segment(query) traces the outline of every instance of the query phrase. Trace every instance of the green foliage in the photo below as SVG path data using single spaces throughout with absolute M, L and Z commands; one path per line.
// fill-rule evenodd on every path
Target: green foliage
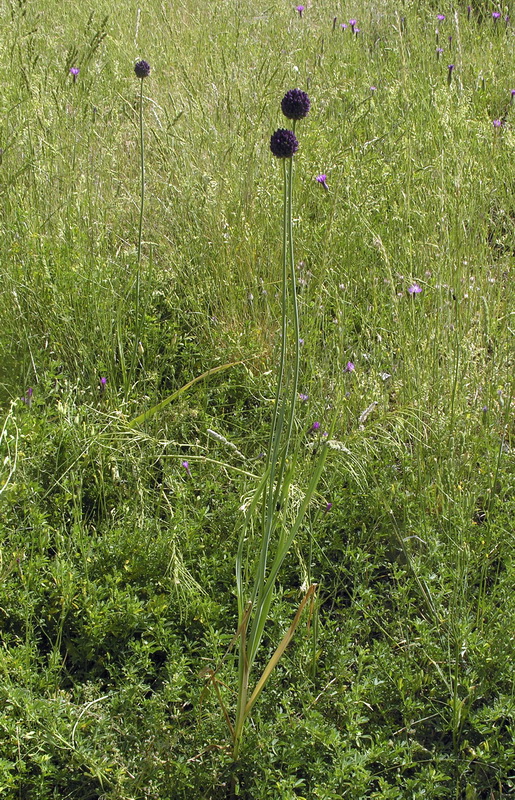
M 294 3 L 258 7 L 249 0 L 211 4 L 85 2 L 70 13 L 63 2 L 14 0 L 2 9 L 0 119 L 0 321 L 0 694 L 0 792 L 5 799 L 226 800 L 232 783 L 240 798 L 500 800 L 515 793 L 513 530 L 515 503 L 513 344 L 515 195 L 513 189 L 512 24 L 491 17 L 498 7 L 473 2 L 469 20 L 464 6 L 357 4 L 358 36 L 340 27 L 352 10 L 320 0 L 299 16 Z M 212 677 L 232 719 L 236 706 L 236 657 L 231 647 L 238 616 L 233 570 L 243 512 L 255 488 L 269 436 L 280 320 L 280 168 L 267 151 L 270 133 L 281 124 L 280 97 L 295 85 L 308 91 L 313 105 L 295 158 L 294 227 L 302 345 L 297 409 L 293 433 L 298 471 L 290 490 L 292 509 L 298 508 L 315 470 L 322 440 L 310 428 L 336 419 L 324 472 L 292 550 L 282 565 L 254 673 L 260 676 L 286 631 L 308 585 L 319 585 L 315 607 L 299 627 L 248 720 L 247 737 L 234 770 Z M 146 182 L 138 316 L 136 321 L 140 165 L 138 160 L 139 88 L 132 66 L 142 56 L 153 66 L 143 90 Z M 176 393 L 162 413 L 131 429 L 127 423 Z M 128 382 L 137 329 L 142 346 Z M 207 371 L 236 361 L 234 365 L 183 388 Z M 328 192 L 314 179 L 327 173 Z

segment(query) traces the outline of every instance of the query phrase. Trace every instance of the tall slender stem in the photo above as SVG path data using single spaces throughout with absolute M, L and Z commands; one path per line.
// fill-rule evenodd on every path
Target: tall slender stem
M 134 379 L 139 344 L 140 336 L 141 318 L 140 305 L 141 283 L 141 262 L 142 236 L 144 209 L 145 195 L 145 163 L 144 140 L 143 109 L 143 77 L 140 81 L 139 114 L 139 135 L 140 157 L 140 206 L 138 232 L 137 266 L 136 273 L 136 294 L 135 317 L 135 336 L 131 364 L 130 379 Z

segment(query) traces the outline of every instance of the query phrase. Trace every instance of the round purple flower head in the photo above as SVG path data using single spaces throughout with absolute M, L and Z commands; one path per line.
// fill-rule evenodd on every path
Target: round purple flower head
M 295 135 L 291 130 L 283 129 L 277 129 L 272 135 L 270 141 L 270 149 L 273 155 L 279 158 L 290 158 L 297 152 L 299 144 Z
M 292 89 L 286 93 L 281 102 L 281 109 L 283 113 L 288 119 L 297 120 L 306 117 L 310 109 L 310 100 L 307 93 L 299 89 Z
M 142 79 L 148 77 L 150 73 L 150 65 L 145 60 L 141 60 L 135 63 L 134 70 L 137 77 Z

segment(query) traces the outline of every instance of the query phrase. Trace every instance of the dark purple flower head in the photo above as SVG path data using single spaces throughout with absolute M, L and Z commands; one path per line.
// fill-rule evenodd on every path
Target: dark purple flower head
M 298 151 L 298 141 L 295 135 L 291 130 L 283 129 L 277 129 L 272 135 L 270 141 L 270 149 L 274 156 L 278 158 L 290 158 Z
M 103 392 L 107 383 L 107 378 L 105 377 L 101 377 L 100 380 L 100 390 Z
M 311 429 L 313 431 L 318 431 L 320 427 L 320 422 L 316 421 L 314 422 L 313 423 Z
M 325 511 L 326 513 L 330 511 L 331 509 L 333 504 L 331 502 L 327 502 L 325 507 Z
M 448 68 L 449 72 L 452 72 L 453 71 L 455 66 L 454 64 L 450 64 L 449 66 L 448 64 Z
M 148 77 L 150 73 L 151 68 L 147 61 L 141 60 L 135 63 L 134 69 L 136 76 L 141 79 Z
M 321 174 L 317 176 L 316 177 L 316 181 L 321 184 L 326 191 L 328 190 L 327 179 L 327 178 L 326 174 Z
M 281 102 L 281 109 L 283 113 L 288 119 L 297 120 L 306 117 L 310 109 L 310 100 L 306 92 L 299 89 L 292 89 L 285 94 Z

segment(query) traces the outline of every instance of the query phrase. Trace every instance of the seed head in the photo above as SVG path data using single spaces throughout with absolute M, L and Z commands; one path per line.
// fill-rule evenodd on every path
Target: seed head
M 306 117 L 310 109 L 310 100 L 307 93 L 299 89 L 292 89 L 286 93 L 281 102 L 281 108 L 283 113 L 288 119 L 297 120 Z
M 141 60 L 135 63 L 134 70 L 137 77 L 142 79 L 148 77 L 150 73 L 150 65 L 145 60 Z
M 277 129 L 272 135 L 270 141 L 270 149 L 273 155 L 279 158 L 291 158 L 297 151 L 299 146 L 298 141 L 293 131 L 285 129 Z

